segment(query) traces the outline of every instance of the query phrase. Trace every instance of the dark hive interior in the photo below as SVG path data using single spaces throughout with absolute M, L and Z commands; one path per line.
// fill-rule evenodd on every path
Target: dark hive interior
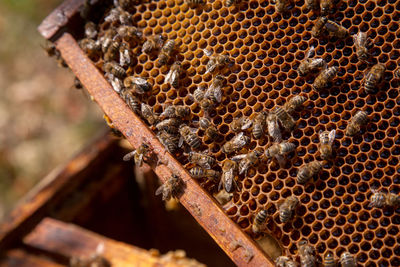
M 333 251 L 337 260 L 344 249 L 353 254 L 362 266 L 396 266 L 400 264 L 400 209 L 388 207 L 381 209 L 368 207 L 371 189 L 375 188 L 398 194 L 400 179 L 399 157 L 400 153 L 400 109 L 399 80 L 392 75 L 398 67 L 400 48 L 400 3 L 395 0 L 364 0 L 336 1 L 334 11 L 327 17 L 346 28 L 352 36 L 360 31 L 366 32 L 375 45 L 370 50 L 373 63 L 382 63 L 387 67 L 380 90 L 375 94 L 366 94 L 362 79 L 373 64 L 357 60 L 352 37 L 340 40 L 326 37 L 312 38 L 311 31 L 319 12 L 306 12 L 303 0 L 292 2 L 289 11 L 282 14 L 275 12 L 275 5 L 268 1 L 244 1 L 236 6 L 228 7 L 221 0 L 209 0 L 203 7 L 191 8 L 182 0 L 162 0 L 138 4 L 132 11 L 134 24 L 147 36 L 164 33 L 170 40 L 174 38 L 179 49 L 175 59 L 181 61 L 184 71 L 180 77 L 179 87 L 175 89 L 163 81 L 172 64 L 157 68 L 157 54 L 150 56 L 141 52 L 141 45 L 131 44 L 136 58 L 126 74 L 144 77 L 153 85 L 153 94 L 140 100 L 153 107 L 154 112 L 161 113 L 165 103 L 188 105 L 193 113 L 187 123 L 194 128 L 204 113 L 190 96 L 198 86 L 209 87 L 214 76 L 209 73 L 205 74 L 209 58 L 203 50 L 207 49 L 220 54 L 228 54 L 234 62 L 233 66 L 221 71 L 227 82 L 223 89 L 222 102 L 209 114 L 211 120 L 218 128 L 221 138 L 207 141 L 202 130 L 197 131 L 205 146 L 221 166 L 227 157 L 221 150 L 221 146 L 235 135 L 228 126 L 236 116 L 251 116 L 263 110 L 270 110 L 277 105 L 283 105 L 291 96 L 299 94 L 307 97 L 304 107 L 293 114 L 297 126 L 292 132 L 283 134 L 283 138 L 297 145 L 296 150 L 288 155 L 285 169 L 274 163 L 263 162 L 237 178 L 240 190 L 234 194 L 232 200 L 223 206 L 228 216 L 250 235 L 255 237 L 250 228 L 257 210 L 266 209 L 273 214 L 273 220 L 268 223 L 267 231 L 279 240 L 286 253 L 293 256 L 297 254 L 296 242 L 306 238 L 320 257 L 328 250 Z M 323 57 L 329 66 L 339 66 L 338 76 L 329 88 L 318 92 L 311 89 L 315 76 L 300 77 L 297 68 L 311 46 L 315 47 L 316 57 Z M 319 144 L 318 131 L 336 129 L 336 138 L 333 145 L 335 151 L 334 158 L 325 162 L 319 175 L 302 186 L 295 181 L 298 168 L 305 163 L 320 159 L 318 148 Z M 291 194 L 297 196 L 301 200 L 292 220 L 284 224 L 280 222 L 277 210 L 280 202 Z M 366 110 L 371 121 L 354 137 L 346 137 L 345 129 L 350 119 L 357 110 Z M 265 149 L 271 145 L 272 140 L 266 135 L 258 140 L 252 139 L 242 152 L 250 151 L 257 147 Z M 204 180 L 198 181 L 212 194 L 216 193 L 218 184 Z M 191 166 L 181 151 L 175 155 L 186 168 Z M 103 31 L 110 25 L 103 24 Z

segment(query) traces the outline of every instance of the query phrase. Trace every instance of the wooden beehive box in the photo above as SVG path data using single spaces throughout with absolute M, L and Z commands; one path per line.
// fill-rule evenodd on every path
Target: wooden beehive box
M 145 168 L 138 172 L 140 177 L 135 177 L 133 164 L 119 162 L 127 149 L 119 145 L 119 141 L 108 134 L 99 137 L 67 163 L 56 169 L 41 181 L 16 207 L 0 227 L 0 266 L 67 266 L 71 257 L 87 258 L 94 254 L 98 245 L 104 243 L 104 257 L 114 266 L 187 266 L 190 262 L 194 266 L 204 266 L 186 260 L 180 252 L 176 252 L 176 258 L 166 255 L 167 251 L 176 251 L 182 248 L 192 257 L 211 266 L 229 266 L 233 264 L 223 252 L 197 224 L 189 214 L 182 208 L 167 212 L 162 201 L 151 194 L 158 186 L 158 180 L 150 168 Z

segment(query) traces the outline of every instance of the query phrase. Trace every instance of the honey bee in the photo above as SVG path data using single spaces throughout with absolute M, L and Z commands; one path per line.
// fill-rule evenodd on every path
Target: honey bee
M 305 164 L 300 168 L 297 174 L 297 182 L 301 184 L 304 184 L 315 175 L 320 172 L 320 171 L 322 167 L 322 162 L 318 161 L 312 161 L 312 162 Z
M 352 255 L 348 252 L 343 252 L 340 257 L 340 259 L 339 261 L 342 267 L 356 267 L 357 265 L 356 261 L 353 255 Z
M 328 13 L 333 11 L 334 7 L 334 0 L 320 0 L 320 3 L 321 13 L 323 16 L 328 15 Z
M 238 151 L 250 142 L 250 138 L 244 135 L 243 132 L 241 132 L 235 136 L 229 141 L 224 144 L 222 148 L 222 152 L 226 154 L 227 154 Z
M 397 195 L 393 193 L 387 193 L 379 191 L 375 189 L 372 189 L 373 194 L 371 195 L 370 202 L 368 206 L 371 207 L 381 208 L 385 206 L 389 206 L 396 207 L 400 205 L 400 196 Z
M 305 3 L 306 5 L 306 9 L 307 11 L 312 10 L 318 10 L 319 8 L 319 1 L 317 0 L 306 0 Z
M 293 213 L 295 210 L 299 202 L 299 200 L 294 196 L 290 196 L 284 200 L 282 204 L 279 205 L 279 217 L 281 222 L 284 223 L 288 222 L 292 217 Z
M 128 26 L 124 25 L 126 26 L 120 26 L 117 30 L 118 36 L 122 37 L 121 38 L 126 40 L 129 41 L 131 40 L 140 41 L 143 35 L 141 31 L 137 28 L 134 26 Z
M 321 158 L 325 160 L 331 157 L 332 155 L 332 145 L 336 135 L 336 131 L 334 130 L 328 131 L 324 131 L 320 130 L 319 134 L 320 144 L 319 151 L 321 155 Z
M 104 55 L 104 60 L 108 62 L 108 61 L 112 61 L 116 59 L 117 59 L 119 53 L 120 41 L 116 39 L 114 39 L 110 44 L 105 54 Z
M 136 0 L 114 0 L 115 6 L 119 6 L 118 5 L 124 10 L 125 10 L 129 12 L 133 12 L 134 9 L 133 8 L 140 2 Z M 117 2 L 119 3 L 116 3 Z
M 128 67 L 131 65 L 133 56 L 128 44 L 124 42 L 121 43 L 119 50 L 119 57 L 120 65 L 124 67 Z
M 237 162 L 228 159 L 224 161 L 222 168 L 222 176 L 219 183 L 218 190 L 222 190 L 222 186 L 226 192 L 231 193 L 237 188 L 237 185 L 235 177 L 237 174 L 238 170 L 238 166 Z
M 368 116 L 366 112 L 364 111 L 358 111 L 351 119 L 346 129 L 346 135 L 349 136 L 353 136 L 359 133 L 362 125 L 365 125 L 368 121 Z
M 130 25 L 132 22 L 130 13 L 124 10 L 120 7 L 118 6 L 117 8 L 111 9 L 107 16 L 103 19 L 107 22 L 114 23 L 118 22 L 122 25 Z M 123 27 L 125 26 L 120 26 Z
M 132 90 L 134 93 L 139 94 L 143 94 L 151 91 L 152 90 L 152 86 L 146 79 L 139 77 L 129 76 L 124 79 L 124 85 L 127 89 Z
M 142 143 L 139 147 L 139 148 L 125 155 L 123 158 L 124 161 L 129 161 L 133 158 L 136 165 L 136 166 L 140 166 L 139 167 L 143 165 L 143 161 L 145 157 L 149 154 L 149 146 L 146 144 Z
M 104 71 L 107 73 L 109 73 L 118 78 L 123 78 L 126 74 L 125 69 L 120 66 L 117 63 L 113 62 L 107 62 L 104 66 Z
M 222 87 L 225 81 L 225 78 L 220 75 L 216 75 L 212 82 L 211 86 L 206 90 L 204 97 L 210 99 L 214 102 L 216 102 L 220 103 L 222 99 Z
M 287 11 L 288 9 L 288 5 L 290 1 L 291 0 L 272 0 L 272 4 L 273 2 L 276 6 L 276 10 L 278 13 L 282 13 Z
M 204 99 L 205 92 L 205 88 L 201 87 L 197 87 L 192 96 L 195 101 L 199 103 Z
M 158 121 L 159 119 L 157 115 L 155 114 L 150 106 L 144 103 L 142 103 L 141 106 L 141 114 L 144 119 L 151 125 L 155 125 Z
M 245 174 L 247 174 L 248 169 L 252 166 L 256 165 L 258 162 L 260 157 L 263 153 L 263 151 L 262 151 L 258 149 L 255 150 L 250 152 L 246 154 L 243 154 L 235 156 L 231 159 L 234 161 L 238 161 L 239 163 L 239 173 L 240 175 Z
M 283 128 L 287 131 L 291 131 L 295 125 L 295 122 L 292 116 L 281 107 L 277 106 L 279 107 L 275 107 L 274 111 L 273 111 L 276 115 L 277 118 L 280 122 Z
M 157 133 L 157 136 L 159 140 L 170 153 L 175 153 L 178 148 L 179 141 L 179 137 L 175 135 L 171 134 L 168 133 L 164 131 L 161 131 Z
M 290 114 L 292 113 L 304 103 L 307 99 L 307 97 L 298 95 L 297 95 L 293 97 L 283 105 L 283 109 L 288 113 Z
M 219 136 L 217 128 L 210 122 L 210 120 L 204 117 L 200 119 L 199 124 L 201 129 L 205 131 L 204 133 L 206 137 L 210 139 L 214 139 L 218 137 Z
M 313 84 L 313 88 L 318 91 L 324 88 L 328 87 L 329 82 L 333 80 L 337 74 L 339 69 L 338 68 L 337 66 L 333 66 L 325 69 L 321 71 L 319 75 L 316 78 Z
M 196 164 L 203 168 L 207 169 L 211 169 L 211 167 L 215 165 L 216 161 L 214 157 L 208 155 L 203 153 L 196 152 L 191 151 L 189 154 L 188 159 L 191 163 Z
M 206 70 L 205 74 L 214 72 L 217 70 L 221 69 L 231 62 L 228 55 L 220 55 L 222 54 L 213 55 L 211 51 L 207 50 L 204 50 L 205 54 L 210 57 L 210 58 L 206 65 Z
M 69 262 L 69 266 L 72 267 L 111 267 L 111 263 L 103 256 L 104 252 L 104 243 L 100 243 L 96 248 L 96 252 L 89 257 L 88 258 L 76 257 L 71 257 Z
M 166 119 L 156 124 L 156 129 L 161 131 L 162 130 L 166 131 L 168 133 L 172 134 L 176 134 L 179 132 L 179 128 L 181 121 L 177 118 L 168 118 L 170 119 Z
M 123 88 L 123 84 L 122 80 L 110 73 L 105 73 L 105 78 L 109 81 L 112 86 L 113 89 L 118 93 L 120 93 Z
M 121 97 L 125 102 L 136 114 L 140 114 L 141 110 L 141 105 L 137 98 L 133 95 L 132 91 L 129 90 L 125 88 L 120 91 L 120 95 Z
M 280 166 L 284 166 L 285 162 L 284 155 L 291 152 L 295 150 L 296 146 L 295 144 L 287 142 L 283 142 L 281 143 L 276 143 L 270 146 L 265 152 L 265 154 L 268 159 L 275 158 L 278 162 Z
M 95 39 L 96 38 L 98 33 L 97 29 L 96 24 L 90 21 L 86 23 L 84 27 L 85 29 L 85 34 L 86 38 L 93 39 Z
M 150 53 L 154 50 L 160 50 L 166 40 L 166 37 L 160 34 L 158 35 L 156 35 L 147 37 L 142 47 L 142 52 L 145 53 L 149 54 Z
M 106 123 L 110 129 L 112 133 L 113 134 L 117 137 L 121 137 L 122 135 L 122 134 L 114 125 L 111 119 L 105 114 L 104 113 L 103 117 L 106 122 Z
M 229 7 L 233 5 L 239 4 L 241 1 L 242 0 L 225 0 L 225 4 L 228 8 Z
M 266 119 L 268 115 L 269 114 L 265 111 L 262 111 L 255 116 L 253 121 L 252 132 L 253 136 L 255 139 L 259 139 L 264 135 L 266 123 Z
M 160 119 L 171 118 L 183 118 L 189 116 L 191 111 L 189 107 L 180 105 L 168 105 L 160 115 Z
M 168 61 L 171 56 L 171 55 L 175 49 L 175 40 L 168 40 L 161 49 L 161 51 L 159 55 L 159 62 L 162 66 L 163 65 L 167 64 Z
M 297 267 L 297 264 L 288 257 L 286 256 L 280 256 L 276 258 L 275 263 L 276 267 Z
M 279 143 L 282 139 L 282 137 L 278 122 L 278 119 L 275 113 L 274 112 L 270 112 L 268 115 L 266 120 L 268 133 L 273 139 L 273 141 Z
M 74 79 L 74 87 L 79 90 L 83 88 L 83 86 L 80 80 L 76 77 Z
M 257 234 L 258 233 L 259 233 L 265 229 L 265 224 L 267 220 L 268 216 L 268 214 L 266 210 L 262 210 L 258 212 L 255 217 L 252 226 L 252 231 Z
M 177 88 L 179 83 L 179 78 L 181 71 L 181 62 L 177 61 L 178 62 L 174 62 L 170 70 L 167 75 L 166 74 L 165 81 L 166 83 L 170 83 L 173 87 Z
M 317 38 L 321 36 L 324 33 L 325 29 L 325 24 L 327 23 L 328 19 L 326 17 L 322 16 L 323 17 L 319 17 L 312 28 L 311 33 L 313 37 Z
M 336 37 L 340 39 L 344 38 L 348 36 L 348 32 L 346 28 L 330 20 L 327 20 L 326 24 L 325 22 L 325 27 L 327 31 L 328 31 L 330 36 Z M 325 0 L 328 2 L 333 1 L 331 0 Z
M 221 190 L 217 192 L 219 193 L 215 193 L 214 196 L 215 198 L 221 206 L 223 206 L 229 202 L 233 197 L 233 193 L 230 193 L 224 190 Z
M 233 132 L 238 132 L 243 131 L 248 129 L 252 126 L 253 122 L 253 121 L 248 118 L 244 117 L 239 117 L 241 118 L 237 118 L 232 121 L 229 126 L 230 128 Z
M 191 148 L 195 149 L 199 149 L 200 148 L 202 144 L 201 139 L 197 136 L 196 131 L 197 133 L 197 129 L 193 128 L 191 128 L 188 126 L 183 124 L 183 125 L 180 126 L 179 131 L 181 138 L 179 142 L 179 147 L 182 146 L 184 140 Z
M 384 65 L 382 64 L 375 64 L 371 69 L 366 75 L 364 84 L 365 86 L 365 91 L 370 94 L 376 92 L 378 86 L 382 80 L 384 73 L 386 69 Z
M 166 182 L 159 187 L 157 189 L 155 193 L 156 196 L 162 194 L 162 200 L 164 201 L 168 201 L 172 198 L 176 198 L 180 191 L 180 186 L 181 184 L 180 179 L 177 175 L 173 174 Z
M 101 50 L 101 46 L 100 42 L 87 38 L 85 38 L 81 40 L 80 39 L 79 44 L 80 48 L 90 57 L 93 57 L 100 54 Z
M 114 38 L 117 34 L 117 32 L 114 28 L 110 28 L 104 32 L 104 35 L 99 38 L 99 42 L 101 45 L 101 49 L 103 53 L 106 53 L 107 50 Z
M 312 72 L 315 72 L 322 68 L 326 67 L 326 63 L 324 59 L 320 58 L 316 58 L 312 59 L 311 58 L 315 53 L 315 48 L 311 47 L 307 53 L 305 58 L 301 61 L 299 67 L 298 66 L 298 71 L 301 76 L 304 76 Z
M 316 259 L 314 255 L 314 250 L 312 246 L 308 245 L 308 242 L 305 240 L 301 240 L 298 245 L 298 249 L 299 253 L 301 266 L 308 267 L 316 267 Z
M 201 0 L 185 0 L 185 1 L 189 6 L 193 6 L 204 5 L 205 3 L 205 1 Z
M 331 251 L 327 251 L 329 252 L 326 252 L 323 260 L 323 267 L 336 267 L 336 264 L 333 253 Z
M 202 178 L 206 178 L 210 180 L 217 181 L 220 177 L 220 172 L 210 169 L 206 169 L 199 166 L 196 166 L 191 169 L 190 170 L 190 174 L 191 174 L 193 178 L 199 179 Z
M 371 46 L 370 41 L 370 40 L 365 32 L 359 32 L 358 34 L 353 36 L 353 39 L 356 50 L 356 54 L 359 60 L 365 61 L 369 56 L 368 49 Z

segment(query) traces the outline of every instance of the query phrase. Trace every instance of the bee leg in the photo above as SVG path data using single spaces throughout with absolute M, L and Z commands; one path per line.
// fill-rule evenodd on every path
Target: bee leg
M 141 167 L 143 164 L 143 154 L 141 154 L 140 153 L 139 158 L 136 163 L 136 166 Z
M 280 156 L 281 155 L 276 155 L 276 160 L 277 158 L 278 164 L 279 164 L 281 168 L 283 168 L 286 162 L 285 161 L 284 157 Z

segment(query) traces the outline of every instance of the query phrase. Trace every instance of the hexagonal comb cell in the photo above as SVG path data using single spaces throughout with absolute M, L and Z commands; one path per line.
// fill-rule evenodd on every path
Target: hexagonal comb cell
M 288 154 L 286 163 L 281 166 L 274 161 L 262 160 L 237 177 L 238 186 L 225 212 L 248 234 L 255 237 L 252 228 L 254 218 L 260 210 L 267 210 L 272 219 L 266 231 L 279 240 L 284 250 L 293 258 L 297 252 L 297 242 L 305 238 L 318 252 L 321 257 L 326 251 L 341 248 L 334 254 L 337 261 L 344 250 L 352 253 L 359 263 L 368 266 L 393 266 L 400 263 L 400 249 L 396 237 L 399 232 L 400 217 L 398 208 L 386 206 L 381 209 L 369 206 L 372 190 L 379 190 L 399 194 L 400 170 L 398 166 L 400 151 L 399 125 L 400 107 L 399 89 L 400 81 L 394 73 L 398 68 L 400 30 L 397 22 L 400 17 L 400 4 L 393 0 L 374 1 L 370 0 L 334 1 L 333 13 L 328 13 L 328 19 L 345 28 L 351 34 L 341 38 L 331 34 L 315 38 L 311 31 L 318 22 L 319 12 L 306 10 L 304 1 L 291 1 L 288 12 L 278 13 L 275 6 L 266 1 L 244 1 L 227 8 L 224 1 L 211 0 L 202 5 L 189 5 L 182 0 L 160 0 L 155 2 L 138 4 L 132 17 L 133 24 L 145 36 L 143 40 L 128 40 L 135 59 L 125 70 L 129 75 L 146 78 L 151 85 L 154 96 L 138 95 L 139 101 L 150 105 L 154 112 L 162 112 L 167 104 L 181 104 L 190 108 L 192 113 L 184 122 L 197 129 L 200 118 L 206 117 L 218 129 L 218 137 L 210 139 L 204 129 L 197 131 L 204 149 L 216 159 L 218 172 L 231 156 L 220 149 L 237 134 L 230 126 L 234 120 L 241 117 L 253 118 L 262 111 L 269 111 L 285 104 L 294 94 L 308 97 L 302 108 L 292 112 L 296 125 L 293 130 L 281 133 L 283 140 L 295 144 L 296 150 Z M 209 52 L 230 57 L 229 66 L 215 70 L 224 78 L 221 101 L 210 110 L 205 110 L 193 96 L 198 88 L 208 88 L 213 84 L 216 74 L 209 72 Z M 303 184 L 297 182 L 296 175 L 304 164 L 321 160 L 319 132 L 336 130 L 331 158 L 324 159 L 319 172 Z M 316 52 L 310 59 L 324 59 L 328 68 L 335 67 L 335 77 L 326 85 L 314 91 L 316 76 L 311 73 L 304 76 L 299 74 L 301 65 L 311 48 Z M 150 53 L 142 52 L 143 41 L 158 34 L 175 41 L 175 48 L 168 56 L 164 66 L 159 65 L 160 46 Z M 385 70 L 376 92 L 369 94 L 365 89 L 364 82 L 374 64 L 384 64 Z M 256 140 L 249 131 L 245 131 L 250 140 L 238 154 L 260 149 L 264 151 L 273 144 L 273 139 L 264 134 Z M 298 197 L 299 202 L 288 222 L 281 223 L 278 213 L 283 201 L 292 196 Z M 362 32 L 371 42 L 367 60 L 361 60 L 352 36 Z M 365 111 L 370 119 L 353 135 L 345 130 L 360 110 Z M 170 78 L 171 64 L 181 61 L 182 70 L 178 74 L 179 82 L 174 85 Z M 218 192 L 218 182 L 199 179 L 200 183 L 212 194 Z M 107 34 L 113 23 L 104 23 L 99 31 L 99 38 Z M 181 150 L 178 158 L 184 166 L 191 166 Z

